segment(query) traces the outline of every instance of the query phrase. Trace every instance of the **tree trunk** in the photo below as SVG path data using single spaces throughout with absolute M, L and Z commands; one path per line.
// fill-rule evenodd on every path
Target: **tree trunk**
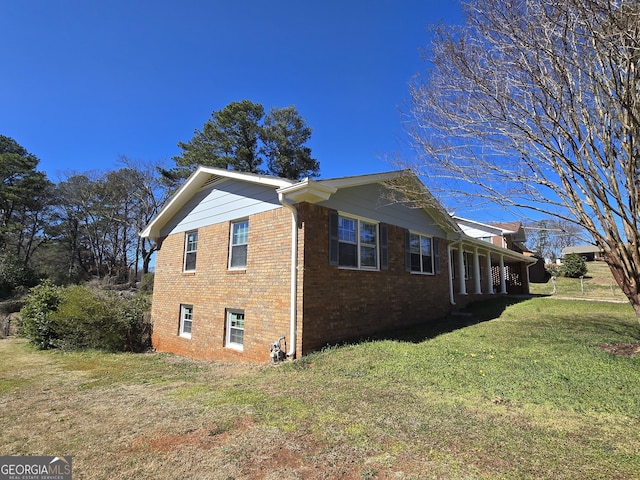
M 640 293 L 637 286 L 640 284 L 640 279 L 631 277 L 625 273 L 624 265 L 620 257 L 608 251 L 604 256 L 605 261 L 608 265 L 615 280 L 624 295 L 626 296 L 634 310 L 638 321 L 640 324 Z

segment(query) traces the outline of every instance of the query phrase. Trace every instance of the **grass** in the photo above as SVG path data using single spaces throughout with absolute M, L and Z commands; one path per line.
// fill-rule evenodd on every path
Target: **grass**
M 640 342 L 640 329 L 631 308 L 625 304 L 540 298 L 475 305 L 458 324 L 433 324 L 356 344 L 334 347 L 279 366 L 200 362 L 164 354 L 124 354 L 39 352 L 18 339 L 0 340 L 0 421 L 3 426 L 0 455 L 73 455 L 75 479 L 137 478 L 292 479 L 631 479 L 640 478 L 640 356 L 611 355 L 601 348 L 602 344 Z
M 626 303 L 626 298 L 614 280 L 606 263 L 599 261 L 586 263 L 588 271 L 582 280 L 573 278 L 559 277 L 556 278 L 556 289 L 554 294 L 553 282 L 550 280 L 545 283 L 531 283 L 530 290 L 532 294 L 547 295 L 551 295 L 558 298 L 566 298 L 585 299 L 601 301 L 610 301 Z

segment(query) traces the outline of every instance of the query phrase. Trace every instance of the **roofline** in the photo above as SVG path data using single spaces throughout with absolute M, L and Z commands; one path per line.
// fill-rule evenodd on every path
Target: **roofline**
M 463 233 L 457 238 L 451 236 L 447 239 L 455 241 L 462 241 L 462 244 L 476 247 L 481 250 L 489 251 L 489 252 L 503 255 L 506 257 L 532 264 L 537 262 L 537 258 L 530 256 L 502 247 L 493 244 L 467 235 Z
M 408 179 L 418 187 L 417 196 L 425 196 L 426 202 L 418 202 L 418 207 L 426 211 L 445 231 L 461 233 L 460 227 L 446 211 L 440 203 L 429 191 L 412 170 L 399 170 L 387 172 L 322 180 L 315 180 L 307 178 L 301 181 L 296 181 L 273 176 L 234 171 L 212 167 L 199 166 L 186 180 L 182 186 L 177 190 L 146 227 L 139 234 L 144 238 L 156 238 L 160 237 L 160 231 L 166 220 L 176 213 L 197 191 L 208 183 L 212 176 L 266 185 L 274 187 L 281 203 L 285 200 L 295 203 L 304 202 L 315 203 L 327 200 L 339 189 L 378 183 L 382 184 L 395 180 Z
M 450 215 L 456 222 L 460 221 L 464 222 L 468 222 L 476 225 L 481 226 L 486 228 L 500 231 L 502 234 L 507 233 L 515 233 L 518 231 L 505 229 L 495 225 L 492 225 L 477 221 L 462 217 L 455 215 Z
M 193 194 L 205 185 L 212 175 L 226 179 L 231 179 L 271 186 L 275 188 L 283 188 L 296 183 L 294 181 L 278 177 L 230 170 L 212 167 L 199 166 L 186 180 L 180 188 L 171 196 L 169 200 L 161 209 L 146 227 L 140 232 L 140 236 L 144 238 L 158 238 L 160 229 L 159 224 L 163 224 L 163 219 L 174 214 L 188 201 L 190 197 L 185 199 L 184 195 Z
M 393 171 L 371 174 L 335 178 L 331 179 L 317 180 L 317 182 L 326 186 L 337 188 L 352 187 L 369 184 L 385 182 L 405 176 L 409 173 L 413 173 L 409 170 L 396 170 Z

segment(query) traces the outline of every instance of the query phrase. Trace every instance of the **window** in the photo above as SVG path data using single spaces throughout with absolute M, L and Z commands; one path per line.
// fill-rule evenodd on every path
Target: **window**
M 429 274 L 434 273 L 433 258 L 434 260 L 432 238 L 417 234 L 409 233 L 410 272 L 429 273 Z
M 229 264 L 229 269 L 242 269 L 246 268 L 247 262 L 248 231 L 249 225 L 249 220 L 241 220 L 243 221 L 231 222 L 231 229 L 230 251 Z
M 184 267 L 184 271 L 195 271 L 196 267 L 196 258 L 198 239 L 198 231 L 192 232 L 187 232 L 185 238 L 185 244 Z
M 239 310 L 227 310 L 227 317 L 226 340 L 226 346 L 240 350 L 243 350 L 244 330 L 244 312 Z
M 368 269 L 378 269 L 378 225 L 361 220 L 342 216 L 338 216 L 338 265 L 344 267 L 348 267 Z
M 191 338 L 192 327 L 193 309 L 193 305 L 181 305 L 180 314 L 180 322 L 179 335 L 187 338 Z

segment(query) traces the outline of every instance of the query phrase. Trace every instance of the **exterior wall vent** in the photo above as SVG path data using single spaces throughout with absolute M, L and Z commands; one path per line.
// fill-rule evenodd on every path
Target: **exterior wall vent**
M 227 179 L 226 178 L 218 175 L 211 175 L 209 179 L 204 183 L 200 189 L 201 190 L 202 190 L 206 189 L 223 182 Z

